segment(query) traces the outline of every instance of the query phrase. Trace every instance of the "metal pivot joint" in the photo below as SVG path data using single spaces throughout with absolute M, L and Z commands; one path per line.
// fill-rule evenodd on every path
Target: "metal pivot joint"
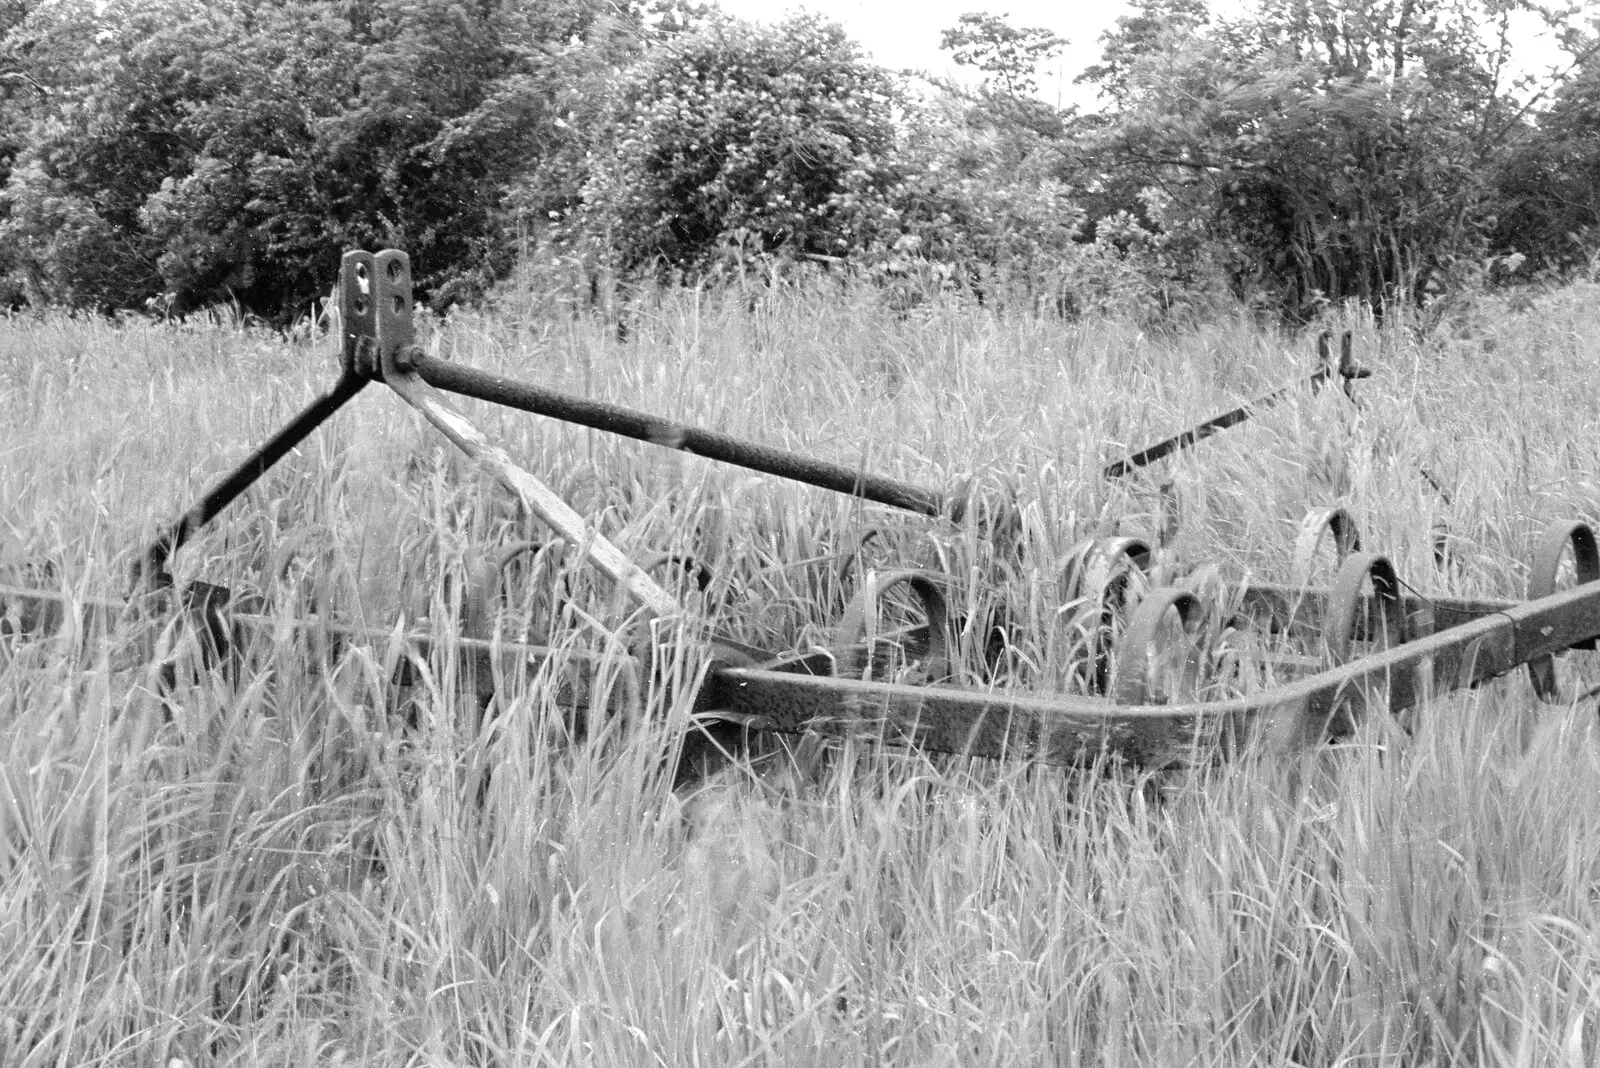
M 412 278 L 408 254 L 394 249 L 375 253 L 357 250 L 344 253 L 340 266 L 339 296 L 343 365 L 346 374 L 382 380 L 385 361 L 392 360 L 401 371 L 412 369 L 414 340 Z

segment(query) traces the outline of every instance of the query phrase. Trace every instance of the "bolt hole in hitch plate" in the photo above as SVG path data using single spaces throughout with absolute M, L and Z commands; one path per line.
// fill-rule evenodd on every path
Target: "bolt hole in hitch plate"
M 760 732 L 856 736 L 954 754 L 1068 764 L 1090 761 L 1107 752 L 1150 766 L 1183 762 L 1251 738 L 1290 748 L 1348 732 L 1375 706 L 1396 714 L 1443 690 L 1473 686 L 1525 666 L 1540 698 L 1559 700 L 1552 657 L 1571 649 L 1592 649 L 1600 631 L 1600 558 L 1593 530 L 1579 521 L 1556 524 L 1536 546 L 1525 600 L 1431 598 L 1410 595 L 1386 558 L 1365 551 L 1352 514 L 1341 505 L 1314 511 L 1301 527 L 1289 584 L 1221 583 L 1222 593 L 1163 585 L 1150 540 L 1126 537 L 1082 545 L 1060 577 L 1063 611 L 1077 621 L 1079 669 L 1066 693 L 1015 692 L 964 683 L 983 672 L 962 662 L 960 584 L 947 575 L 914 568 L 853 569 L 857 588 L 826 646 L 798 651 L 754 649 L 720 636 L 657 576 L 686 579 L 703 596 L 718 585 L 710 565 L 680 554 L 633 560 L 468 420 L 448 397 L 463 396 L 669 448 L 949 523 L 974 515 L 1016 515 L 1009 503 L 973 508 L 970 487 L 950 494 L 432 357 L 415 343 L 410 261 L 403 251 L 346 253 L 339 278 L 342 372 L 334 384 L 210 489 L 141 553 L 128 600 L 91 600 L 62 592 L 44 570 L 0 590 L 0 648 L 9 650 L 51 634 L 102 635 L 132 617 L 165 622 L 197 636 L 190 655 L 204 665 L 236 665 L 250 642 L 287 626 L 311 630 L 333 644 L 391 642 L 395 633 L 324 620 L 285 621 L 234 599 L 224 587 L 196 582 L 174 590 L 170 558 L 258 478 L 371 384 L 381 382 L 509 492 L 551 533 L 550 539 L 489 549 L 464 599 L 463 633 L 444 644 L 432 633 L 407 633 L 398 682 L 408 682 L 406 665 L 452 654 L 482 709 L 502 683 L 561 658 L 561 702 L 588 709 L 597 673 L 615 670 L 616 651 L 587 654 L 540 644 L 526 626 L 507 634 L 508 568 L 582 562 L 617 589 L 643 633 L 697 635 L 709 664 L 696 695 L 687 759 L 701 761 Z M 1104 478 L 1117 479 L 1236 425 L 1301 389 L 1340 382 L 1346 394 L 1371 372 L 1354 361 L 1348 332 L 1334 357 L 1331 334 L 1322 338 L 1312 375 L 1104 467 Z M 1301 648 L 1262 659 L 1272 671 L 1264 684 L 1206 701 L 1218 675 L 1241 672 L 1240 635 Z M 608 688 L 613 703 L 635 704 L 663 652 L 649 642 L 634 651 L 630 686 Z M 923 622 L 884 629 L 884 599 L 907 594 Z M 1325 541 L 1333 546 L 1336 571 L 1331 587 L 1315 585 L 1316 557 Z M 1575 581 L 1557 588 L 1569 552 Z

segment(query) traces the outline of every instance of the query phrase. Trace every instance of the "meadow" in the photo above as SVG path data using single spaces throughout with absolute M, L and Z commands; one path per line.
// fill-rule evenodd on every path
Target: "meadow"
M 634 716 L 570 715 L 549 676 L 510 680 L 484 720 L 443 663 L 403 694 L 394 685 L 399 639 L 335 653 L 285 626 L 236 674 L 200 672 L 165 690 L 128 640 L 11 642 L 0 650 L 0 1065 L 113 1065 L 1517 1065 L 1583 1068 L 1600 1062 L 1600 732 L 1594 696 L 1543 706 L 1522 675 L 1430 703 L 1408 737 L 1377 716 L 1342 745 L 1176 771 L 1001 765 L 847 743 L 773 774 L 732 767 L 693 792 L 672 791 L 671 757 L 704 651 L 676 644 L 667 685 L 645 680 Z M 1159 481 L 1170 480 L 1180 522 L 1163 558 L 1180 575 L 1287 580 L 1297 523 L 1309 509 L 1342 502 L 1420 592 L 1522 596 L 1533 540 L 1556 519 L 1600 520 L 1600 286 L 1589 282 L 1513 306 L 1486 298 L 1424 328 L 1330 316 L 1376 373 L 1346 396 L 1308 391 L 1140 477 L 1106 484 L 1101 465 L 1312 369 L 1311 341 L 1241 319 L 1170 331 L 937 304 L 897 316 L 864 291 L 663 292 L 636 306 L 628 331 L 527 298 L 423 324 L 420 341 L 433 353 L 941 489 L 967 483 L 1015 497 L 1029 565 L 1002 568 L 976 527 L 904 515 L 642 444 L 463 402 L 479 425 L 629 553 L 692 552 L 716 577 L 694 606 L 737 640 L 778 651 L 822 641 L 860 572 L 845 561 L 941 566 L 1016 605 L 1041 678 L 1060 666 L 1055 573 L 1084 537 L 1153 532 L 1161 522 Z M 136 553 L 213 480 L 335 378 L 334 345 L 211 322 L 168 324 L 47 315 L 0 320 L 0 568 L 79 596 L 122 594 Z M 222 583 L 288 619 L 314 611 L 385 629 L 427 627 L 447 646 L 460 608 L 460 576 L 492 546 L 539 533 L 392 394 L 373 386 L 177 555 L 178 577 Z M 625 690 L 630 615 L 603 586 L 568 568 L 566 610 L 527 608 L 553 644 L 620 654 L 597 690 Z M 1578 652 L 1560 666 L 1566 694 L 1585 694 L 1599 672 Z M 1454 563 L 1435 566 L 1431 530 L 1448 527 Z

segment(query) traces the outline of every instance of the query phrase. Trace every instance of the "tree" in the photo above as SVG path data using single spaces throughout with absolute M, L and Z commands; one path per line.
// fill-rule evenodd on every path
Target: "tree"
M 411 252 L 421 295 L 439 305 L 474 294 L 508 264 L 512 251 L 503 199 L 513 180 L 567 137 L 552 106 L 589 38 L 636 43 L 646 12 L 640 4 L 569 0 L 531 6 L 511 0 L 399 0 L 390 4 L 320 0 L 179 0 L 60 0 L 40 8 L 25 27 L 49 62 L 34 65 L 48 91 L 27 116 L 4 194 L 0 235 L 15 252 L 10 272 L 35 300 L 111 309 L 159 303 L 179 312 L 224 299 L 278 322 L 293 317 L 326 285 L 344 248 L 396 245 Z
M 1590 266 L 1600 254 L 1600 36 L 1575 36 L 1570 43 L 1576 53 L 1573 76 L 1558 88 L 1552 105 L 1524 129 L 1497 176 L 1499 209 L 1492 247 L 1499 256 L 1523 256 L 1527 273 L 1565 272 Z
M 590 133 L 581 183 L 571 204 L 545 208 L 559 217 L 551 240 L 590 248 L 625 272 L 655 265 L 690 271 L 703 271 L 734 249 L 761 255 L 840 255 L 858 244 L 862 202 L 879 195 L 893 138 L 893 89 L 884 71 L 867 62 L 837 26 L 802 15 L 771 28 L 717 17 L 649 52 L 610 90 L 607 111 Z M 524 190 L 523 204 L 551 204 L 536 190 Z
M 198 146 L 180 130 L 185 107 L 172 66 L 185 53 L 218 45 L 217 23 L 200 3 L 125 2 L 101 7 L 84 0 L 39 6 L 11 36 L 27 45 L 26 75 L 39 94 L 24 119 L 1 207 L 0 242 L 12 245 L 11 280 L 32 300 L 106 309 L 136 307 L 162 290 L 155 263 L 161 248 L 142 228 L 139 214 L 145 200 L 176 167 L 185 167 Z M 168 31 L 178 23 L 193 22 L 192 39 L 175 42 Z
M 1057 55 L 1067 42 L 1047 29 L 1039 27 L 1014 28 L 1006 20 L 1007 16 L 982 13 L 967 13 L 960 16 L 957 27 L 942 32 L 940 49 L 951 52 L 955 63 L 975 67 L 984 74 L 987 82 L 997 86 L 1006 95 L 1016 98 L 1031 96 L 1038 90 L 1035 75 L 1040 65 Z
M 1323 302 L 1356 299 L 1374 308 L 1422 302 L 1481 264 L 1497 214 L 1492 178 L 1520 106 L 1505 82 L 1508 5 L 1491 0 L 1456 3 L 1414 0 L 1388 2 L 1265 0 L 1247 18 L 1204 25 L 1190 5 L 1149 5 L 1107 42 L 1106 61 L 1096 73 L 1118 109 L 1094 144 L 1115 174 L 1165 191 L 1171 217 L 1200 225 L 1229 252 L 1236 280 L 1258 286 L 1292 317 L 1312 315 Z
M 1101 94 L 1122 110 L 1134 103 L 1135 86 L 1133 75 L 1141 61 L 1181 45 L 1183 39 L 1198 32 L 1211 22 L 1206 0 L 1132 0 L 1129 6 L 1133 13 L 1116 18 L 1114 28 L 1103 33 L 1100 39 L 1103 48 L 1101 62 L 1088 68 L 1074 80 L 1078 84 L 1091 83 L 1099 86 Z
M 39 80 L 30 56 L 36 44 L 22 31 L 37 4 L 34 0 L 0 0 L 0 190 L 8 181 L 16 156 L 23 150 L 28 118 L 38 103 L 48 95 L 49 89 Z M 18 265 L 12 248 L 0 246 L 0 308 L 15 308 L 25 303 L 26 295 L 14 277 Z M 0 200 L 0 220 L 4 219 L 5 205 Z

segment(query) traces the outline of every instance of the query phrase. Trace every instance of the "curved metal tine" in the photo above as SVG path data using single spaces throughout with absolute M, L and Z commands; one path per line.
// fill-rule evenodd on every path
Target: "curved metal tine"
M 1206 622 L 1209 614 L 1203 602 L 1192 591 L 1165 587 L 1148 592 L 1135 609 L 1114 651 L 1110 690 L 1112 698 L 1117 704 L 1134 705 L 1164 704 L 1174 699 L 1194 700 L 1202 684 L 1202 663 L 1206 658 Z M 1176 611 L 1184 634 L 1184 647 L 1175 651 L 1157 648 L 1169 613 Z M 1178 685 L 1166 691 L 1158 690 L 1156 683 L 1160 677 L 1170 678 L 1176 673 Z M 1158 671 L 1153 661 L 1163 662 Z M 1174 672 L 1174 652 L 1178 658 Z
M 1025 539 L 1023 510 L 1018 502 L 1016 489 L 1005 480 L 984 483 L 972 475 L 960 480 L 954 490 L 946 497 L 947 504 L 944 514 L 954 526 L 967 529 L 992 547 L 997 558 L 1019 559 L 1025 550 Z
M 858 594 L 847 607 L 834 636 L 834 646 L 843 650 L 865 645 L 866 651 L 863 664 L 859 665 L 864 680 L 869 680 L 873 665 L 873 654 L 878 636 L 878 620 L 882 596 L 897 586 L 907 585 L 917 597 L 928 621 L 928 648 L 923 660 L 929 681 L 944 681 L 954 677 L 950 617 L 943 588 L 949 584 L 948 576 L 914 569 L 901 569 L 886 571 L 869 571 Z M 857 665 L 849 665 L 853 672 Z
M 1133 571 L 1149 576 L 1153 556 L 1148 543 L 1136 537 L 1122 536 L 1089 543 L 1071 555 L 1063 571 L 1062 586 L 1067 602 L 1082 601 L 1077 619 L 1087 614 L 1093 621 L 1087 640 L 1088 670 L 1083 682 L 1087 691 L 1096 694 L 1109 692 L 1111 670 L 1111 646 L 1118 616 L 1128 605 L 1128 584 Z
M 1554 594 L 1567 548 L 1571 548 L 1577 586 L 1600 580 L 1600 549 L 1594 531 L 1584 522 L 1572 521 L 1558 524 L 1544 532 L 1536 546 L 1527 589 L 1528 600 L 1535 600 Z M 1527 667 L 1530 681 L 1539 699 L 1546 703 L 1561 703 L 1560 691 L 1555 676 L 1554 659 L 1551 655 L 1529 660 Z
M 1362 543 L 1357 525 L 1347 509 L 1341 505 L 1311 511 L 1302 519 L 1293 550 L 1292 581 L 1295 586 L 1303 590 L 1310 585 L 1316 563 L 1316 555 L 1325 534 L 1329 533 L 1333 535 L 1337 566 L 1341 567 L 1352 552 L 1360 551 Z
M 482 560 L 471 576 L 467 599 L 464 627 L 468 635 L 486 639 L 492 637 L 495 621 L 495 601 L 505 594 L 504 578 L 507 570 L 523 556 L 532 554 L 535 572 L 547 561 L 553 560 L 556 569 L 552 576 L 552 584 L 561 577 L 560 567 L 567 545 L 559 539 L 545 540 L 523 540 L 503 545 L 497 553 Z M 533 619 L 530 612 L 516 639 L 526 644 L 532 636 Z M 554 615 L 559 617 L 559 604 Z
M 1317 556 L 1326 535 L 1331 534 L 1336 558 L 1335 568 L 1342 568 L 1352 553 L 1360 551 L 1362 544 L 1358 526 L 1346 508 L 1341 505 L 1310 511 L 1302 520 L 1296 537 L 1291 564 L 1291 588 L 1296 591 L 1282 628 L 1285 634 L 1291 632 L 1303 606 L 1311 595 L 1311 584 L 1317 568 Z
M 725 608 L 729 600 L 730 590 L 725 588 L 719 601 L 713 603 L 709 595 L 717 579 L 716 570 L 709 564 L 690 553 L 662 551 L 650 555 L 641 560 L 640 567 L 646 574 L 659 575 L 664 572 L 675 571 L 680 578 L 692 582 L 694 593 L 699 599 L 693 607 L 695 613 L 708 616 Z
M 1368 635 L 1370 619 L 1364 610 L 1368 604 L 1363 592 L 1369 580 L 1374 593 L 1373 605 L 1384 627 L 1390 648 L 1411 641 L 1410 626 L 1398 577 L 1390 561 L 1379 554 L 1362 552 L 1351 555 L 1340 569 L 1330 596 L 1324 626 L 1330 660 L 1335 666 L 1349 663 L 1353 658 L 1354 644 L 1362 634 Z M 1336 738 L 1352 734 L 1365 712 L 1369 697 L 1364 691 L 1353 695 L 1336 705 L 1329 718 L 1328 733 Z M 1390 707 L 1410 707 L 1412 695 L 1428 689 L 1429 667 L 1422 665 L 1416 669 L 1417 678 L 1390 678 L 1387 685 Z
M 853 569 L 865 573 L 868 569 L 860 565 L 868 545 L 884 536 L 883 528 L 876 526 L 867 526 L 855 540 L 854 546 L 838 557 L 836 572 L 841 588 L 848 580 Z
M 692 579 L 699 593 L 704 594 L 708 591 L 715 579 L 715 572 L 710 566 L 691 554 L 685 553 L 657 552 L 647 557 L 639 565 L 644 572 L 651 573 L 666 568 L 677 567 L 684 577 Z
M 1063 596 L 1069 600 L 1102 596 L 1112 590 L 1116 579 L 1132 567 L 1148 573 L 1152 562 L 1152 554 L 1149 544 L 1139 537 L 1120 536 L 1083 543 L 1070 554 L 1062 573 Z

